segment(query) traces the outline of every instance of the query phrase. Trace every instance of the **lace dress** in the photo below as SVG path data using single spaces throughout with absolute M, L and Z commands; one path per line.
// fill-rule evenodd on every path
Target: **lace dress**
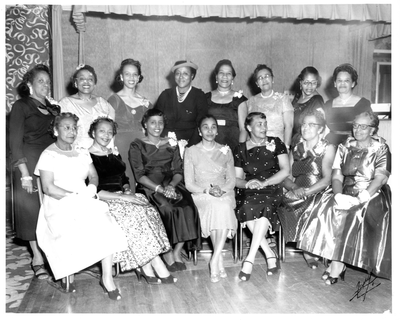
M 228 237 L 232 238 L 236 232 L 237 226 L 237 221 L 234 213 L 234 209 L 236 205 L 234 192 L 235 182 L 235 173 L 232 153 L 230 149 L 217 143 L 213 151 L 207 151 L 202 148 L 200 143 L 189 148 L 185 152 L 184 170 L 185 174 L 185 184 L 187 188 L 192 194 L 193 199 L 199 211 L 201 227 L 203 237 L 209 237 L 212 230 L 221 229 L 229 229 Z M 204 189 L 209 188 L 211 184 L 220 186 L 222 190 L 226 192 L 223 196 L 217 197 L 204 193 Z

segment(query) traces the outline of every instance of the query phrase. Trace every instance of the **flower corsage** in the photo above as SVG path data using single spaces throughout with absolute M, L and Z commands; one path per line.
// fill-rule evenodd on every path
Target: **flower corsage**
M 219 149 L 220 153 L 221 152 L 225 155 L 227 154 L 229 150 L 229 146 L 227 145 L 224 146 Z
M 270 142 L 266 141 L 266 149 L 272 152 L 274 152 L 276 147 L 275 141 L 273 140 Z
M 239 98 L 240 99 L 243 95 L 243 90 L 238 90 L 240 91 L 236 91 L 233 96 L 233 98 Z
M 179 150 L 181 158 L 183 159 L 183 157 L 186 145 L 188 144 L 188 141 L 183 139 L 179 140 L 177 140 L 176 134 L 173 132 L 168 132 L 168 140 L 169 144 L 173 147 L 177 145 L 178 145 Z

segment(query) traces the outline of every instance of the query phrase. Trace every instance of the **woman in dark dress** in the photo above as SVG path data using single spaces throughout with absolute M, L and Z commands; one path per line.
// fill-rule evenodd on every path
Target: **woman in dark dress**
M 263 250 L 267 259 L 267 275 L 276 274 L 279 268 L 278 258 L 270 248 L 265 237 L 268 231 L 273 232 L 277 230 L 278 220 L 277 209 L 281 202 L 283 193 L 280 184 L 289 174 L 289 161 L 285 144 L 277 137 L 270 137 L 266 136 L 267 128 L 266 115 L 261 112 L 253 112 L 248 115 L 245 122 L 245 126 L 250 137 L 248 141 L 239 144 L 234 151 L 234 163 L 236 174 L 236 187 L 242 189 L 240 194 L 237 198 L 237 210 L 236 214 L 240 223 L 245 223 L 253 235 L 249 252 L 242 265 L 242 269 L 239 274 L 239 279 L 245 281 L 249 281 L 256 254 L 260 246 Z
M 217 63 L 214 70 L 217 85 L 217 89 L 207 93 L 206 95 L 208 106 L 208 114 L 212 115 L 218 120 L 218 134 L 215 139 L 216 142 L 225 145 L 227 145 L 233 150 L 239 142 L 239 134 L 240 132 L 238 122 L 238 108 L 247 108 L 244 102 L 248 99 L 243 94 L 241 90 L 237 91 L 232 90 L 233 82 L 236 76 L 235 70 L 230 60 L 224 59 Z
M 321 78 L 317 69 L 311 66 L 308 66 L 302 70 L 300 74 L 297 79 L 299 83 L 300 92 L 296 94 L 292 102 L 294 110 L 293 135 L 292 134 L 291 147 L 293 148 L 300 142 L 301 134 L 301 127 L 303 120 L 304 114 L 313 110 L 318 110 L 323 112 L 324 101 L 321 95 L 317 92 L 317 88 L 321 85 Z
M 44 266 L 44 261 L 41 251 L 38 247 L 36 237 L 36 228 L 40 206 L 37 191 L 36 179 L 33 178 L 34 170 L 41 153 L 51 144 L 55 141 L 48 131 L 51 123 L 55 116 L 61 110 L 58 106 L 50 104 L 46 97 L 49 95 L 51 86 L 50 73 L 47 66 L 40 64 L 32 68 L 25 74 L 21 83 L 18 88 L 18 93 L 22 98 L 15 102 L 10 114 L 10 147 L 12 160 L 14 167 L 19 169 L 14 171 L 14 198 L 16 237 L 28 241 L 32 250 L 32 267 L 36 276 L 40 279 L 48 279 L 48 274 Z
M 135 269 L 139 280 L 143 277 L 149 284 L 172 283 L 176 281 L 167 270 L 159 255 L 171 249 L 165 230 L 158 211 L 151 205 L 143 194 L 133 194 L 130 188 L 129 180 L 125 174 L 126 166 L 116 148 L 112 149 L 107 147 L 117 132 L 117 125 L 111 118 L 98 118 L 90 125 L 89 136 L 95 141 L 89 151 L 99 178 L 97 190 L 99 198 L 108 203 L 110 212 L 124 232 L 128 243 L 128 250 L 116 253 L 113 258 L 115 262 L 119 262 L 123 271 Z
M 305 227 L 300 244 L 300 248 L 333 261 L 321 277 L 328 285 L 335 284 L 340 276 L 343 281 L 347 264 L 364 269 L 377 276 L 391 279 L 391 192 L 389 187 L 386 183 L 390 175 L 391 167 L 391 154 L 388 147 L 382 139 L 376 135 L 379 124 L 379 118 L 372 112 L 364 112 L 354 118 L 353 127 L 353 137 L 349 137 L 345 142 L 339 145 L 333 165 L 332 186 L 332 191 L 327 191 L 324 195 L 325 199 L 314 209 Z
M 137 191 L 145 194 L 151 203 L 158 208 L 168 236 L 169 241 L 174 250 L 163 255 L 169 271 L 179 271 L 187 269 L 181 258 L 181 251 L 186 241 L 190 250 L 197 250 L 201 248 L 201 230 L 198 212 L 190 193 L 183 184 L 183 165 L 177 141 L 175 140 L 161 137 L 164 128 L 165 118 L 164 114 L 158 109 L 150 109 L 145 114 L 142 120 L 142 124 L 146 132 L 146 136 L 143 140 L 135 139 L 132 143 L 129 152 L 130 162 L 134 172 L 135 178 L 138 184 Z
M 333 144 L 338 145 L 346 140 L 348 136 L 351 136 L 352 130 L 352 123 L 355 116 L 363 112 L 372 111 L 370 101 L 362 97 L 355 95 L 353 92 L 358 80 L 358 76 L 357 72 L 352 65 L 345 63 L 335 68 L 333 76 L 334 85 L 338 92 L 339 96 L 326 102 L 324 106 L 324 109 L 328 127 L 330 131 L 326 137 L 329 142 Z
M 141 120 L 146 110 L 152 106 L 149 100 L 142 96 L 137 90 L 138 84 L 142 82 L 143 78 L 140 62 L 130 58 L 122 61 L 116 80 L 122 87 L 122 89 L 108 98 L 108 101 L 115 110 L 115 120 L 118 125 L 118 135 L 115 136 L 115 143 L 120 153 L 124 163 L 129 164 L 128 153 L 130 143 L 136 138 L 142 139 L 144 135 L 143 129 L 141 125 Z M 136 186 L 131 168 L 129 167 L 125 172 L 129 179 L 132 190 L 134 191 Z
M 193 87 L 191 82 L 194 80 L 198 67 L 197 65 L 190 61 L 177 61 L 171 69 L 177 86 L 163 91 L 160 95 L 155 106 L 164 113 L 168 121 L 163 129 L 162 136 L 167 136 L 168 132 L 174 132 L 178 140 L 185 139 L 188 143 L 188 147 L 201 141 L 197 131 L 197 124 L 200 119 L 207 114 L 207 101 L 204 92 L 200 89 Z
M 323 113 L 317 110 L 310 110 L 302 115 L 302 121 L 301 129 L 302 135 L 301 140 L 294 148 L 290 158 L 292 170 L 292 179 L 288 177 L 284 180 L 283 185 L 287 191 L 284 195 L 283 200 L 283 205 L 278 211 L 279 217 L 286 242 L 297 242 L 303 231 L 303 227 L 315 206 L 321 201 L 323 191 L 329 187 L 331 183 L 332 166 L 336 149 L 334 145 L 330 144 L 323 138 L 325 126 L 325 119 Z M 312 257 L 303 251 L 303 254 L 308 266 L 313 269 L 318 267 L 318 258 Z

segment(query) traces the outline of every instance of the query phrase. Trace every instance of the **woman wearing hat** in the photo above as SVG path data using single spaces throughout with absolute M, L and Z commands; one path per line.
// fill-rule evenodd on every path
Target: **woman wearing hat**
M 197 124 L 200 119 L 206 115 L 208 106 L 205 94 L 202 90 L 192 86 L 192 82 L 197 72 L 198 66 L 190 61 L 184 60 L 182 61 L 177 61 L 171 69 L 174 76 L 176 87 L 164 90 L 159 97 L 155 107 L 164 113 L 168 121 L 165 126 L 162 136 L 166 135 L 170 132 L 175 132 L 177 140 L 183 139 L 188 141 L 188 147 L 201 141 L 197 131 Z

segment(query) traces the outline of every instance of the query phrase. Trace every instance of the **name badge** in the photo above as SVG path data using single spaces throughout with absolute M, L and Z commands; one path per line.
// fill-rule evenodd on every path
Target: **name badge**
M 218 125 L 223 126 L 227 125 L 226 124 L 226 120 L 217 120 Z

